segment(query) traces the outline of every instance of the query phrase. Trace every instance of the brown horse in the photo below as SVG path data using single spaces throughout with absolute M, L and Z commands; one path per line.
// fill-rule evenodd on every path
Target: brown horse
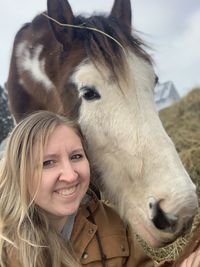
M 132 32 L 131 21 L 131 7 L 130 0 L 115 0 L 111 13 L 107 16 L 93 16 L 89 17 L 75 16 L 67 0 L 48 0 L 48 12 L 36 16 L 32 22 L 27 24 L 16 34 L 7 85 L 11 110 L 18 122 L 26 114 L 35 110 L 46 109 L 63 113 L 78 120 L 88 143 L 88 153 L 92 168 L 95 173 L 96 182 L 115 205 L 118 212 L 147 242 L 154 246 L 159 246 L 174 240 L 185 228 L 193 217 L 197 207 L 197 198 L 194 185 L 185 170 L 171 141 L 164 130 L 157 113 L 153 98 L 153 91 L 156 79 L 150 56 L 145 52 L 143 44 Z

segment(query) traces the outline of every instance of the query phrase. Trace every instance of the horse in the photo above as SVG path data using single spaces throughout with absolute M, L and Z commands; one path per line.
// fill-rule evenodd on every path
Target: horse
M 157 79 L 154 69 L 152 58 L 146 51 L 144 42 L 137 35 L 132 26 L 131 0 L 115 0 L 109 14 L 92 15 L 89 17 L 75 16 L 68 0 L 47 0 L 47 11 L 36 16 L 31 22 L 24 25 L 16 34 L 13 47 L 8 78 L 6 86 L 8 91 L 10 109 L 17 122 L 30 113 L 36 110 L 49 110 L 63 114 L 78 121 L 87 142 L 87 151 L 92 171 L 92 180 L 113 204 L 123 220 L 129 224 L 146 242 L 155 247 L 163 246 L 181 235 L 191 223 L 197 208 L 197 201 L 196 188 L 183 166 L 172 142 L 166 133 L 159 118 L 154 101 L 153 94 Z

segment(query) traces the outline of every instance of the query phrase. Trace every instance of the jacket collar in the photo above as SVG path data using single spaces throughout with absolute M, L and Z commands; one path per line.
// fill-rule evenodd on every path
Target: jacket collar
M 88 206 L 89 208 L 92 213 L 97 209 L 99 205 L 99 201 L 95 193 L 90 189 L 88 189 L 87 194 L 89 196 L 90 200 L 85 203 L 83 202 L 80 207 L 78 213 L 80 213 L 87 218 L 91 215 L 90 214 L 88 210 Z
M 71 241 L 78 257 L 80 260 L 83 256 L 85 251 L 85 249 L 90 242 L 94 237 L 96 233 L 97 229 L 97 225 L 92 222 L 87 218 L 91 215 L 90 212 L 94 213 L 95 211 L 98 207 L 100 205 L 97 197 L 93 191 L 89 190 L 87 193 L 90 197 L 91 199 L 85 203 L 81 205 L 76 216 L 74 226 L 71 237 Z M 89 211 L 88 209 L 89 206 Z

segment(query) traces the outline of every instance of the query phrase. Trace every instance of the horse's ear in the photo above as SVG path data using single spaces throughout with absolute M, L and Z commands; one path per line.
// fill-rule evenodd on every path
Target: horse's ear
M 123 22 L 128 28 L 131 32 L 132 15 L 131 8 L 131 4 L 130 0 L 115 0 L 111 11 L 110 16 L 112 16 Z
M 73 24 L 73 22 L 74 16 L 70 5 L 67 0 L 48 0 L 47 2 L 47 6 L 48 16 L 60 23 L 65 24 Z M 49 21 L 54 34 L 57 40 L 63 45 L 64 49 L 65 49 L 71 44 L 73 37 L 73 29 L 72 27 L 62 26 L 50 19 Z

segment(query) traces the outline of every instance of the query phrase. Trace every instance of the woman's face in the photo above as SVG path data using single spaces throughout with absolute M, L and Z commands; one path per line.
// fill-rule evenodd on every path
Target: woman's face
M 35 203 L 47 212 L 52 220 L 63 219 L 77 211 L 82 200 L 88 188 L 90 179 L 90 172 L 89 163 L 87 159 L 80 139 L 73 129 L 64 125 L 59 125 L 50 136 L 44 151 L 42 175 L 41 183 L 34 199 Z M 38 177 L 34 177 L 29 192 L 32 197 L 34 196 L 38 185 Z M 35 148 L 34 154 L 34 158 L 37 159 L 37 153 Z

